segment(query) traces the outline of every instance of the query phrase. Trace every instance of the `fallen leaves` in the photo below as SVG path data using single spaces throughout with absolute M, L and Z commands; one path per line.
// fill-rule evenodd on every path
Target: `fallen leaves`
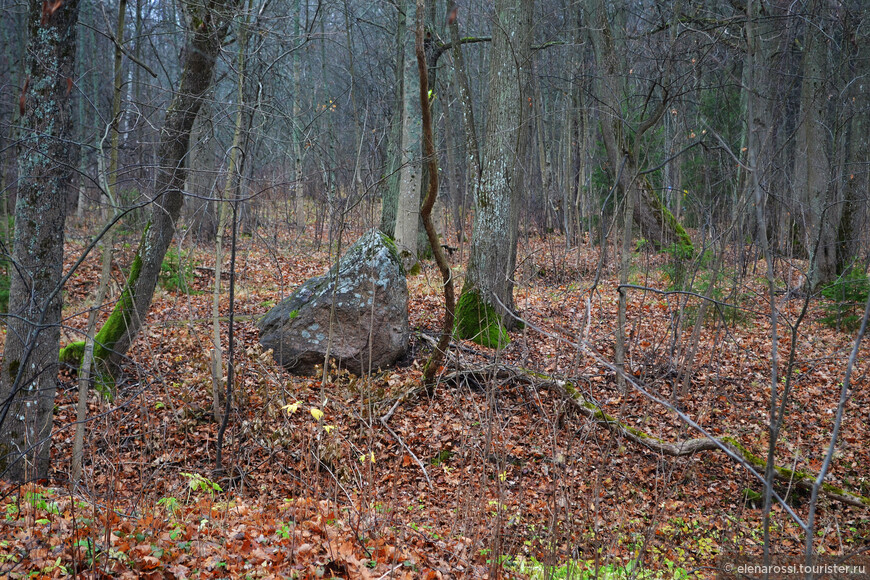
M 134 363 L 113 404 L 92 395 L 83 496 L 62 489 L 0 486 L 0 575 L 56 577 L 85 570 L 95 576 L 201 578 L 221 577 L 470 578 L 485 576 L 501 554 L 559 561 L 599 559 L 622 566 L 644 549 L 646 567 L 666 570 L 669 561 L 688 567 L 711 565 L 719 551 L 745 545 L 756 550 L 760 513 L 747 504 L 741 491 L 755 484 L 726 458 L 714 455 L 664 460 L 593 425 L 544 389 L 486 376 L 438 385 L 431 397 L 418 388 L 421 371 L 415 362 L 361 380 L 333 370 L 326 385 L 317 377 L 287 377 L 258 346 L 254 319 L 291 288 L 328 267 L 326 253 L 290 246 L 269 253 L 245 240 L 238 309 L 235 406 L 225 438 L 227 474 L 212 474 L 217 427 L 211 416 L 211 295 L 162 293 L 155 302 L 144 334 L 132 349 Z M 499 354 L 463 342 L 454 349 L 464 364 L 478 366 L 495 357 L 526 368 L 541 369 L 572 382 L 605 411 L 638 429 L 675 439 L 692 436 L 672 414 L 633 392 L 618 393 L 613 374 L 565 343 L 585 334 L 599 352 L 611 352 L 616 304 L 607 274 L 586 308 L 588 277 L 570 264 L 597 265 L 595 251 L 560 257 L 562 245 L 542 242 L 524 249 L 549 267 L 516 290 L 518 309 L 542 334 L 526 328 Z M 678 399 L 685 411 L 712 432 L 737 436 L 754 454 L 765 451 L 770 388 L 769 324 L 760 316 L 743 325 L 705 327 L 689 378 L 690 392 L 681 400 L 674 391 L 682 384 L 679 352 L 691 331 L 676 325 L 680 302 L 631 296 L 629 309 L 631 369 L 661 396 Z M 796 469 L 818 469 L 830 425 L 848 339 L 814 323 L 796 345 L 801 378 L 796 382 L 778 455 Z M 864 387 L 854 389 L 831 481 L 857 486 L 870 482 L 870 393 Z M 411 282 L 411 324 L 418 329 L 436 331 L 442 303 L 436 273 L 428 267 Z M 866 513 L 821 504 L 819 518 L 847 547 L 863 543 L 870 534 Z M 88 259 L 68 290 L 69 328 L 83 325 L 86 301 L 98 277 L 99 259 Z M 784 550 L 801 551 L 800 532 L 778 511 L 775 540 Z M 75 391 L 59 392 L 55 429 L 67 429 L 74 419 Z M 59 439 L 52 456 L 56 480 L 65 479 L 70 445 Z M 208 291 L 212 280 L 204 275 L 194 280 L 194 290 Z M 415 358 L 425 360 L 425 343 L 413 339 Z M 388 424 L 402 442 L 385 430 L 378 420 L 393 409 Z M 868 357 L 863 353 L 858 374 L 866 382 Z M 121 254 L 118 264 L 129 263 L 133 250 Z M 207 251 L 196 258 L 209 266 Z

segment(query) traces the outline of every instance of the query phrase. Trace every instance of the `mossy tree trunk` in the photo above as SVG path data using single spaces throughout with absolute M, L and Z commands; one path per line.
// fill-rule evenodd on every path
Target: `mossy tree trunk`
M 137 256 L 138 263 L 134 267 L 128 281 L 129 300 L 120 299 L 108 321 L 124 322 L 111 327 L 111 333 L 101 333 L 103 341 L 101 346 L 112 351 L 106 362 L 111 369 L 119 364 L 138 332 L 150 307 L 163 260 L 172 240 L 184 200 L 182 191 L 187 173 L 186 160 L 188 154 L 191 131 L 205 94 L 212 86 L 216 61 L 224 36 L 238 4 L 237 0 L 208 0 L 203 3 L 186 2 L 182 4 L 188 26 L 181 73 L 177 91 L 168 107 L 158 146 L 158 172 L 150 226 Z
M 79 8 L 79 0 L 67 0 L 57 5 L 29 0 L 29 31 L 28 68 L 20 103 L 23 129 L 19 160 L 19 176 L 13 251 L 7 335 L 0 379 L 0 477 L 19 482 L 48 476 L 50 456 L 50 439 L 57 379 L 61 313 L 61 284 L 63 263 L 63 241 L 68 195 L 72 186 L 72 168 L 76 166 L 72 134 L 72 96 L 76 48 L 76 26 Z
M 506 331 L 515 326 L 513 293 L 519 210 L 522 194 L 522 163 L 526 141 L 527 109 L 523 102 L 524 90 L 528 85 L 531 50 L 531 34 L 532 0 L 498 0 L 495 4 L 490 64 L 485 137 L 480 184 L 475 197 L 476 205 L 469 262 L 464 287 L 456 309 L 456 336 L 475 340 L 488 346 L 497 346 L 507 341 Z
M 589 33 L 597 68 L 596 96 L 603 108 L 601 131 L 607 154 L 610 173 L 615 180 L 618 176 L 617 188 L 623 199 L 633 195 L 633 220 L 639 227 L 642 236 L 661 250 L 676 244 L 682 253 L 690 254 L 692 250 L 691 239 L 679 222 L 665 206 L 658 194 L 643 174 L 638 162 L 641 139 L 645 133 L 659 122 L 666 108 L 668 98 L 667 91 L 664 87 L 658 105 L 653 112 L 636 124 L 625 118 L 626 100 L 631 92 L 627 86 L 628 68 L 625 58 L 625 45 L 621 26 L 612 26 L 604 0 L 592 0 L 586 4 Z M 641 91 L 651 95 L 651 91 Z

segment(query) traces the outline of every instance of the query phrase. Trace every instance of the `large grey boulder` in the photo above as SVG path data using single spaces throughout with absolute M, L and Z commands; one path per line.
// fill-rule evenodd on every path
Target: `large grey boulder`
M 323 364 L 326 352 L 343 367 L 356 374 L 390 366 L 406 352 L 409 340 L 408 293 L 404 271 L 394 243 L 378 230 L 371 230 L 354 243 L 340 260 L 325 275 L 309 279 L 290 296 L 274 307 L 259 321 L 260 341 L 264 348 L 273 350 L 273 358 L 292 373 L 311 374 L 316 364 Z

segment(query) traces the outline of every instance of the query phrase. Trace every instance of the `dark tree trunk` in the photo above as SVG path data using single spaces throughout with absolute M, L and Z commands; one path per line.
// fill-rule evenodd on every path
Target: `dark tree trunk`
M 8 327 L 0 386 L 0 476 L 18 482 L 47 477 L 50 458 L 50 441 L 58 367 L 61 308 L 61 283 L 63 267 L 63 242 L 68 194 L 71 190 L 75 149 L 72 143 L 72 95 L 76 48 L 76 26 L 79 8 L 79 0 L 65 0 L 50 13 L 51 5 L 38 0 L 31 0 L 29 8 L 29 36 L 28 71 L 20 102 L 24 126 L 19 157 L 19 179 L 11 273 Z
M 204 4 L 186 3 L 184 7 L 189 28 L 183 54 L 183 68 L 177 91 L 167 110 L 158 148 L 158 171 L 150 225 L 137 259 L 141 259 L 141 267 L 133 271 L 128 282 L 129 299 L 119 301 L 104 328 L 97 337 L 102 346 L 112 352 L 108 362 L 112 368 L 120 362 L 135 338 L 149 310 L 163 260 L 172 240 L 184 200 L 182 191 L 187 174 L 186 160 L 189 150 L 191 131 L 205 95 L 212 85 L 216 60 L 236 3 L 234 0 L 210 0 Z
M 828 117 L 828 67 L 829 51 L 827 43 L 831 27 L 826 24 L 828 16 L 822 8 L 822 2 L 811 2 L 811 11 L 804 38 L 799 123 L 796 134 L 794 169 L 795 189 L 803 211 L 802 221 L 805 225 L 804 241 L 807 252 L 812 261 L 809 279 L 810 290 L 816 290 L 837 277 L 837 230 L 843 205 L 837 201 L 837 191 L 832 182 Z

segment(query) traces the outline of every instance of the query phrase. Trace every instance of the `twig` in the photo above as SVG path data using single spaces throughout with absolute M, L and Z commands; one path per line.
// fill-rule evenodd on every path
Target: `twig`
M 395 571 L 402 567 L 403 564 L 398 564 L 392 568 L 385 573 L 376 580 L 382 580 L 393 574 Z
M 409 454 L 416 462 L 422 471 L 429 487 L 430 491 L 434 491 L 433 485 L 426 469 L 424 465 L 421 461 L 414 453 L 404 442 L 400 436 L 396 432 L 392 430 L 382 417 L 380 421 L 383 427 L 389 431 L 389 432 L 397 441 Z

